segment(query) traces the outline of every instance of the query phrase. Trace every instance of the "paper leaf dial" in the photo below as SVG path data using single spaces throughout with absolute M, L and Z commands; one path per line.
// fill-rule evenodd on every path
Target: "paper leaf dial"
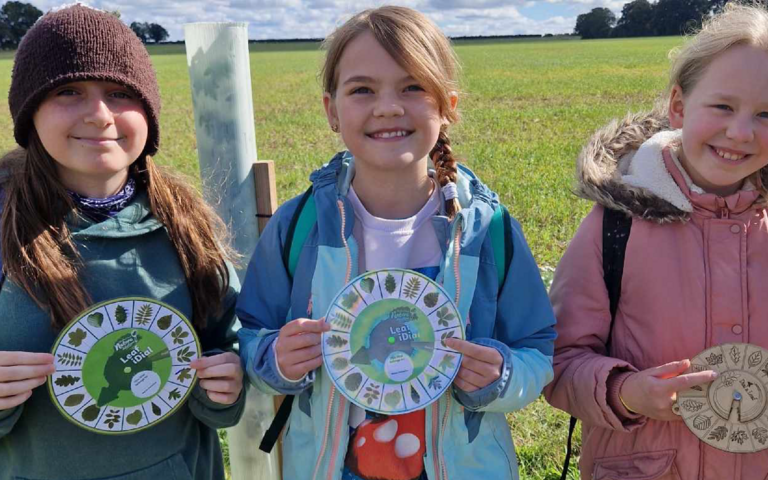
M 102 326 L 104 317 L 102 313 L 97 312 L 88 316 L 87 319 L 87 323 L 96 328 L 100 328 Z

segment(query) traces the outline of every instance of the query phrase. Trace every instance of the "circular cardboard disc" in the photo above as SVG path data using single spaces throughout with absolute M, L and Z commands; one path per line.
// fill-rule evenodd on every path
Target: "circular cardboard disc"
M 402 269 L 384 269 L 366 273 L 354 279 L 336 296 L 325 317 L 333 329 L 322 334 L 322 350 L 325 369 L 340 392 L 352 402 L 366 410 L 390 415 L 407 413 L 423 408 L 439 398 L 444 391 L 449 388 L 459 369 L 462 355 L 444 344 L 446 338 L 465 339 L 465 326 L 453 302 L 441 286 L 427 277 L 416 272 Z
M 126 434 L 146 429 L 162 421 L 181 407 L 191 392 L 197 373 L 188 365 L 201 354 L 200 342 L 190 322 L 179 312 L 170 306 L 149 298 L 131 297 L 116 299 L 94 305 L 69 324 L 60 334 L 53 347 L 56 371 L 49 379 L 48 386 L 54 404 L 66 418 L 82 428 L 101 434 Z
M 691 368 L 685 373 L 714 370 L 720 374 L 713 382 L 679 392 L 675 410 L 681 416 L 691 432 L 704 442 L 716 448 L 733 453 L 752 453 L 768 448 L 768 350 L 754 345 L 742 343 L 734 343 L 713 347 L 702 352 L 691 360 Z

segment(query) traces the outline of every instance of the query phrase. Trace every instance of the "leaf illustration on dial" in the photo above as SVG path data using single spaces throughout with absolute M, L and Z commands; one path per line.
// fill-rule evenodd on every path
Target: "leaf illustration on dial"
M 385 287 L 386 291 L 390 294 L 393 294 L 397 286 L 395 278 L 392 274 L 388 274 L 386 278 L 385 279 Z
M 57 386 L 62 387 L 66 387 L 71 386 L 77 383 L 80 379 L 80 377 L 76 377 L 71 375 L 62 375 L 61 377 L 57 378 L 54 382 Z
M 127 320 L 127 311 L 125 307 L 121 305 L 118 305 L 115 310 L 115 321 L 120 325 L 124 324 Z
M 438 365 L 438 369 L 444 372 L 446 372 L 455 368 L 455 362 L 454 364 L 455 355 L 445 355 Z
M 709 434 L 707 438 L 711 440 L 720 441 L 726 437 L 728 433 L 728 428 L 724 426 L 719 426 L 712 430 Z
M 149 324 L 152 318 L 153 309 L 150 304 L 143 304 L 139 309 L 136 316 L 135 321 L 137 325 L 145 326 Z
M 141 421 L 143 417 L 141 410 L 137 410 L 132 413 L 126 416 L 126 422 L 131 425 L 134 426 L 138 425 Z
M 403 289 L 403 296 L 407 298 L 411 299 L 415 298 L 418 294 L 421 287 L 421 281 L 416 277 L 411 277 L 406 283 Z
M 64 366 L 80 366 L 82 363 L 82 357 L 76 354 L 68 352 L 65 352 L 57 355 L 61 364 Z
M 350 291 L 342 296 L 343 297 L 341 301 L 343 307 L 347 309 L 353 309 L 360 297 L 354 290 L 350 290 Z
M 155 416 L 159 416 L 162 414 L 162 410 L 153 402 L 151 404 L 151 409 L 153 413 Z
M 392 390 L 384 396 L 384 402 L 392 408 L 396 408 L 400 403 L 402 398 L 402 394 L 396 390 Z
M 737 364 L 740 362 L 741 356 L 741 352 L 739 348 L 738 347 L 734 345 L 730 350 L 730 355 L 733 362 Z
M 348 316 L 342 313 L 337 311 L 334 315 L 334 317 L 331 323 L 339 328 L 339 329 L 346 330 L 352 325 L 352 319 Z
M 179 388 L 175 388 L 168 393 L 168 397 L 169 401 L 173 401 L 178 400 L 181 398 L 181 394 L 178 389 Z
M 101 410 L 99 407 L 94 404 L 87 407 L 83 410 L 81 416 L 86 422 L 90 422 L 96 420 Z
M 81 404 L 84 399 L 85 398 L 83 394 L 73 394 L 66 398 L 65 403 L 64 401 L 64 406 L 68 407 L 72 407 Z
M 448 306 L 445 306 L 437 311 L 438 323 L 441 326 L 448 327 L 450 321 L 457 317 L 453 314 Z
M 425 305 L 429 308 L 432 308 L 436 306 L 439 299 L 439 293 L 437 292 L 433 292 L 424 296 L 423 301 Z
M 185 331 L 180 324 L 171 334 L 173 339 L 173 343 L 180 345 L 184 343 L 185 338 L 189 337 L 189 332 Z
M 761 351 L 756 351 L 750 355 L 748 359 L 748 364 L 750 368 L 753 368 L 761 363 L 762 363 L 763 357 Z
M 354 391 L 358 389 L 362 382 L 362 376 L 359 372 L 355 372 L 346 377 L 344 384 L 348 391 Z
M 333 348 L 340 348 L 344 346 L 349 342 L 345 339 L 337 335 L 331 335 L 326 341 L 327 345 Z
M 166 330 L 171 326 L 172 320 L 172 315 L 166 315 L 158 319 L 157 326 L 162 330 Z
M 104 317 L 102 313 L 97 312 L 88 316 L 87 319 L 87 323 L 96 328 L 100 328 L 102 326 Z
M 421 399 L 420 395 L 416 389 L 411 385 L 410 388 L 410 394 L 411 398 L 414 403 L 419 404 L 421 400 Z
M 367 277 L 360 281 L 360 286 L 362 290 L 369 294 L 371 294 L 375 286 L 375 282 L 371 277 Z
M 181 382 L 183 382 L 192 378 L 191 369 L 189 368 L 183 368 L 178 371 L 177 372 L 177 379 Z
M 177 353 L 177 357 L 178 361 L 183 363 L 187 363 L 191 362 L 193 354 L 191 351 L 189 346 L 180 349 Z
M 74 332 L 69 332 L 69 338 L 68 343 L 75 347 L 80 347 L 83 341 L 87 337 L 87 333 L 83 330 L 81 328 L 77 328 Z
M 345 369 L 348 367 L 349 363 L 347 359 L 342 357 L 338 357 L 333 360 L 332 365 L 333 368 L 340 371 Z

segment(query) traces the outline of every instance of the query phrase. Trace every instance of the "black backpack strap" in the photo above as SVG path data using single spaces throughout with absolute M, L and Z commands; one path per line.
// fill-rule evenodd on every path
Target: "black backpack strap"
M 287 395 L 280 406 L 270 426 L 263 436 L 260 444 L 259 449 L 266 453 L 270 453 L 272 450 L 289 418 L 292 408 L 294 397 L 293 395 Z
M 615 209 L 604 208 L 602 227 L 602 261 L 604 273 L 604 282 L 608 293 L 611 318 L 608 336 L 606 342 L 606 353 L 610 350 L 613 326 L 620 298 L 626 248 L 632 225 L 632 218 L 624 213 Z M 577 421 L 576 417 L 570 417 L 566 454 L 560 480 L 566 480 L 568 470 L 572 453 L 572 439 Z
M 617 210 L 605 208 L 603 218 L 603 259 L 604 281 L 609 297 L 609 304 L 611 316 L 607 346 L 611 343 L 613 325 L 617 311 L 620 298 L 626 248 L 632 225 L 632 219 L 624 213 Z

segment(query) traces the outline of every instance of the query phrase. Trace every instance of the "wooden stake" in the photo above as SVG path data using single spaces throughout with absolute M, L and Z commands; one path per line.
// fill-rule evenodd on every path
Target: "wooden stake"
M 277 198 L 274 162 L 270 160 L 253 161 L 253 168 L 256 196 L 256 203 L 259 234 L 263 231 L 267 223 L 278 207 Z

